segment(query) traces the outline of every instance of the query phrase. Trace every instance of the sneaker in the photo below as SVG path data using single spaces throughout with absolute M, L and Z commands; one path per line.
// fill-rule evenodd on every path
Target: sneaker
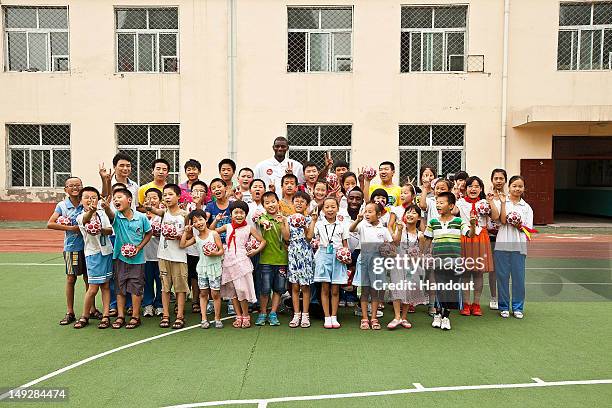
M 147 305 L 149 306 L 145 306 L 143 312 L 143 317 L 153 317 L 154 315 L 154 310 L 152 305 Z
M 214 304 L 212 300 L 210 300 L 207 305 L 206 312 L 207 310 L 207 314 L 210 314 L 214 312 Z
M 268 316 L 268 321 L 270 326 L 279 326 L 280 324 L 280 322 L 277 316 L 277 313 L 275 312 L 271 312 Z
M 508 311 L 505 310 L 500 312 L 500 316 L 503 318 L 508 318 L 510 315 L 509 311 Z
M 518 319 L 523 319 L 524 315 L 523 316 L 523 312 L 519 311 L 514 311 L 513 314 L 514 317 Z
M 377 310 L 376 315 L 377 318 L 379 318 L 383 317 L 384 314 L 382 310 L 378 309 L 380 310 Z
M 471 305 L 467 303 L 464 303 L 462 310 L 460 312 L 461 315 L 466 316 L 470 316 L 471 314 L 471 309 L 470 307 Z
M 264 326 L 266 322 L 267 318 L 267 315 L 265 314 L 260 313 L 257 318 L 255 324 L 255 325 L 260 326 Z
M 216 329 L 220 329 L 223 328 L 223 322 L 219 320 L 216 320 L 214 323 L 214 325 Z
M 451 330 L 450 320 L 448 317 L 444 317 L 441 319 L 441 323 L 440 328 L 443 330 Z
M 227 312 L 228 316 L 232 316 L 236 315 L 234 308 L 232 303 L 228 303 Z
M 161 307 L 157 307 L 159 308 L 155 308 L 155 316 L 163 316 L 163 308 Z
M 347 301 L 346 304 L 347 307 L 354 307 L 356 306 L 356 302 L 351 301 Z
M 441 326 L 441 324 L 442 318 L 440 314 L 436 314 L 433 316 L 432 327 L 435 328 L 440 328 Z
M 493 297 L 490 299 L 489 308 L 492 310 L 498 310 L 498 303 L 497 298 Z
M 341 307 L 346 307 L 347 305 L 346 301 L 344 300 L 340 300 L 338 306 Z
M 210 326 L 210 322 L 206 320 L 202 320 L 200 324 L 200 327 L 203 329 L 208 329 Z
M 472 304 L 471 307 L 471 314 L 475 316 L 482 316 L 482 313 L 481 308 L 479 304 Z

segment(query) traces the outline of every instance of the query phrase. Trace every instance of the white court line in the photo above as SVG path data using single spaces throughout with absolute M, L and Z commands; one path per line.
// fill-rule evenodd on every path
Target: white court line
M 6 392 L 0 396 L 0 401 L 7 398 L 11 391 L 27 388 L 54 377 L 92 361 L 96 360 L 111 354 L 146 343 L 162 338 L 189 330 L 200 326 L 200 324 L 196 324 L 191 326 L 176 330 L 174 330 L 158 335 L 133 342 L 92 356 L 52 372 L 42 377 L 38 378 L 20 386 Z M 220 319 L 225 320 L 233 318 L 233 316 L 230 316 Z
M 414 383 L 415 388 L 381 391 L 338 394 L 283 397 L 264 399 L 253 399 L 214 401 L 167 406 L 163 408 L 185 408 L 215 406 L 249 404 L 257 404 L 258 408 L 265 408 L 268 404 L 282 402 L 305 401 L 348 398 L 368 397 L 375 396 L 408 394 L 430 392 L 438 392 L 493 389 L 502 389 L 525 388 L 582 385 L 612 384 L 612 379 L 568 381 L 564 381 L 546 382 L 538 378 L 533 378 L 534 382 L 526 383 L 504 384 L 493 384 L 462 386 L 430 387 L 424 387 L 419 383 Z

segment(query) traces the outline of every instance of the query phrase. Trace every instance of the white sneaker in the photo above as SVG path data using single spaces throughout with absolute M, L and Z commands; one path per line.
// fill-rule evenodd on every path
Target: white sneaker
M 342 300 L 340 300 L 338 306 L 341 307 L 346 307 L 346 301 Z
M 159 307 L 157 308 L 155 308 L 155 316 L 162 316 L 163 314 L 163 308 Z
M 143 312 L 143 317 L 153 317 L 154 315 L 154 310 L 152 305 L 147 305 L 149 306 L 145 306 Z
M 377 310 L 376 314 L 377 318 L 379 318 L 383 317 L 384 314 L 382 310 Z
M 442 318 L 440 314 L 435 314 L 433 318 L 432 324 L 431 324 L 433 328 L 441 328 L 441 326 Z
M 212 300 L 209 300 L 208 304 L 207 305 L 207 309 L 206 307 L 207 314 L 210 314 L 214 312 L 214 304 Z
M 501 317 L 504 318 L 508 318 L 510 315 L 509 311 L 501 311 L 500 314 Z
M 441 321 L 440 328 L 443 330 L 451 330 L 450 319 L 447 317 L 445 317 L 441 319 Z
M 513 314 L 514 317 L 518 319 L 523 319 L 524 316 L 522 312 L 520 311 L 514 311 Z
M 498 303 L 497 298 L 493 297 L 491 297 L 489 305 L 490 310 L 498 310 Z

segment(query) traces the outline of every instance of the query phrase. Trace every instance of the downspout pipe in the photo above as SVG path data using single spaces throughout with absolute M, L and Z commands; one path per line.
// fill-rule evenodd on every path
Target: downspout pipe
M 237 35 L 237 18 L 236 14 L 237 0 L 227 0 L 228 26 L 228 114 L 228 157 L 236 161 L 236 88 L 235 83 L 236 79 Z
M 501 117 L 501 152 L 500 150 L 501 168 L 505 169 L 507 164 L 506 160 L 507 144 L 507 114 L 508 106 L 507 108 L 508 80 L 508 64 L 509 42 L 509 24 L 510 4 L 510 0 L 504 0 L 504 16 L 503 51 L 502 83 Z

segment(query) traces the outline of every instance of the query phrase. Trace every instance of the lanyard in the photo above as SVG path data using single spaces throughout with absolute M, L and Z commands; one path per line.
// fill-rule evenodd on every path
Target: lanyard
M 329 224 L 324 226 L 328 242 L 327 245 L 333 244 L 333 241 L 332 241 L 335 231 L 337 225 L 335 222 L 334 224 L 331 235 L 329 234 L 328 229 Z

